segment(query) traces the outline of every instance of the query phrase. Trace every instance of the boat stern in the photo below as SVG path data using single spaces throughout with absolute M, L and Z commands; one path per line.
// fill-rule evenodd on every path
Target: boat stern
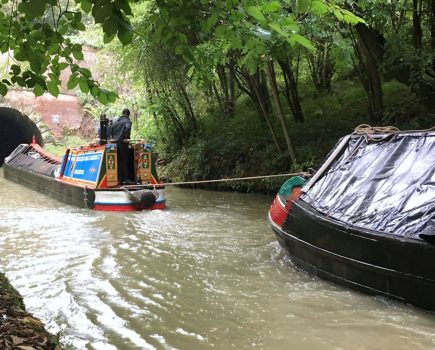
M 269 210 L 269 219 L 272 225 L 276 226 L 281 228 L 288 214 L 291 210 L 293 202 L 298 199 L 301 193 L 302 187 L 305 185 L 306 181 L 305 179 L 299 176 L 295 176 L 286 181 L 281 187 L 274 199 Z

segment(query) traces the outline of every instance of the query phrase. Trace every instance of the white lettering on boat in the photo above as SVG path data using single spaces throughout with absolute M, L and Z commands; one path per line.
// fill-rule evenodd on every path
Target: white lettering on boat
M 79 155 L 76 161 L 77 162 L 89 161 L 100 160 L 102 155 L 103 154 L 98 154 L 94 155 Z

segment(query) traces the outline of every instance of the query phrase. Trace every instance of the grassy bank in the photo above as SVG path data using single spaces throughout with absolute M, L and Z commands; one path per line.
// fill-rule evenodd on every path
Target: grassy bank
M 254 176 L 304 171 L 311 167 L 316 168 L 335 144 L 339 138 L 352 132 L 356 126 L 364 123 L 372 124 L 367 115 L 367 102 L 365 93 L 360 84 L 350 81 L 343 81 L 334 85 L 334 93 L 329 95 L 320 95 L 312 89 L 301 87 L 301 92 L 305 117 L 305 123 L 295 123 L 289 114 L 287 120 L 289 124 L 292 140 L 297 152 L 297 164 L 292 164 L 289 155 L 285 153 L 279 154 L 273 143 L 266 122 L 260 119 L 248 99 L 239 99 L 234 117 L 208 116 L 202 120 L 202 131 L 180 150 L 175 152 L 171 148 L 160 145 L 160 156 L 166 159 L 166 165 L 160 169 L 160 174 L 175 181 L 184 181 Z M 394 81 L 384 84 L 385 118 L 383 125 L 393 125 L 403 130 L 427 128 L 435 125 L 435 116 L 427 113 L 406 86 Z M 226 190 L 276 192 L 284 178 L 231 182 L 201 186 L 206 188 Z M 285 145 L 284 136 L 279 132 L 280 144 Z M 281 130 L 277 119 L 274 126 L 277 130 Z
M 58 339 L 46 331 L 41 321 L 35 318 L 25 310 L 23 299 L 17 291 L 9 282 L 5 275 L 0 272 L 0 349 L 18 349 L 51 350 L 60 350 L 61 348 L 58 344 Z

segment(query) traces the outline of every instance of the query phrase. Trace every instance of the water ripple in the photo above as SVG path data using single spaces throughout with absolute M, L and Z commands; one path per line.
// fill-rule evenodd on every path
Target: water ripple
M 167 195 L 170 208 L 164 211 L 129 213 L 105 213 L 70 207 L 6 181 L 0 175 L 0 270 L 4 271 L 21 293 L 29 310 L 44 321 L 52 332 L 62 331 L 64 340 L 80 349 L 110 350 L 115 349 L 291 349 L 426 349 L 435 347 L 435 318 L 433 314 L 382 298 L 363 295 L 305 274 L 296 269 L 275 239 L 266 221 L 270 198 L 265 196 L 176 189 L 169 189 Z M 22 209 L 22 198 L 26 198 L 26 208 Z

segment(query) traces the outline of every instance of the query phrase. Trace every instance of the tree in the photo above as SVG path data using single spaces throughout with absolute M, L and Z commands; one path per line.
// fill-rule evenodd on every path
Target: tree
M 69 67 L 72 73 L 67 84 L 68 88 L 72 89 L 78 85 L 83 93 L 89 92 L 103 103 L 113 102 L 117 95 L 100 87 L 98 83 L 93 79 L 90 70 L 80 67 L 78 62 L 83 59 L 82 47 L 78 44 L 74 44 L 68 36 L 69 34 L 86 29 L 82 19 L 85 14 L 90 14 L 94 20 L 102 25 L 105 37 L 105 42 L 110 42 L 116 35 L 123 44 L 131 43 L 132 37 L 131 26 L 128 18 L 131 14 L 131 9 L 127 0 L 79 0 L 75 2 L 81 6 L 73 5 L 67 0 L 60 1 L 50 0 L 9 0 L 3 2 L 0 14 L 0 49 L 2 53 L 7 53 L 9 62 L 7 74 L 0 83 L 0 94 L 5 95 L 12 84 L 32 89 L 36 96 L 42 95 L 46 90 L 56 97 L 59 93 L 60 79 L 60 72 Z

